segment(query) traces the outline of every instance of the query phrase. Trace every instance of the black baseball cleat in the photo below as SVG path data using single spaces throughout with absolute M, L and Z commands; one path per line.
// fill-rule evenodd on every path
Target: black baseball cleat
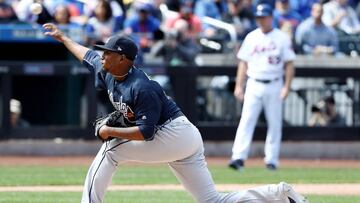
M 269 163 L 265 165 L 267 166 L 265 167 L 269 170 L 273 170 L 271 171 L 277 170 L 277 168 L 275 164 Z
M 280 183 L 280 184 L 282 188 L 283 192 L 288 198 L 290 203 L 309 203 L 309 200 L 305 197 L 295 191 L 292 187 L 292 186 L 287 183 L 283 182 Z
M 229 167 L 235 170 L 238 170 L 239 171 L 243 169 L 244 167 L 244 161 L 240 159 L 235 159 L 237 160 L 231 160 L 229 164 L 228 165 Z
M 296 203 L 292 198 L 288 197 L 290 203 Z

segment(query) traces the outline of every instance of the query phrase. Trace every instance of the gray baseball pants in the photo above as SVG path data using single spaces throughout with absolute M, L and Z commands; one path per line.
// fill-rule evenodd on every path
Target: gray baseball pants
M 280 185 L 267 185 L 247 190 L 236 192 L 223 194 L 216 191 L 214 183 L 205 161 L 203 143 L 202 138 L 198 130 L 184 115 L 169 122 L 157 130 L 153 141 L 126 141 L 119 139 L 114 139 L 103 144 L 90 167 L 84 184 L 82 200 L 83 203 L 99 203 L 103 202 L 106 190 L 118 166 L 125 162 L 132 161 L 148 163 L 167 163 L 174 174 L 188 192 L 192 195 L 196 202 L 205 203 L 279 203 L 289 203 L 289 201 L 281 189 Z

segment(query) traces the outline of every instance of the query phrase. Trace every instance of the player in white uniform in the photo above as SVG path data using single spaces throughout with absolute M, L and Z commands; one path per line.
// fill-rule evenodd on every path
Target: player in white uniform
M 113 139 L 104 143 L 95 158 L 89 169 L 84 185 L 82 203 L 103 203 L 106 190 L 117 168 L 125 162 L 132 161 L 150 163 L 166 163 L 183 186 L 192 196 L 196 202 L 205 203 L 301 203 L 307 202 L 304 197 L 294 191 L 291 186 L 286 183 L 267 185 L 232 193 L 221 193 L 217 192 L 211 175 L 209 171 L 205 160 L 203 142 L 199 131 L 181 112 L 175 103 L 167 98 L 159 84 L 149 79 L 145 73 L 133 66 L 133 61 L 137 54 L 137 48 L 132 40 L 116 35 L 112 37 L 103 45 L 96 46 L 104 51 L 102 56 L 91 50 L 73 41 L 67 37 L 53 24 L 45 24 L 44 28 L 48 30 L 45 34 L 53 37 L 64 45 L 81 61 L 88 67 L 95 77 L 95 83 L 97 87 L 108 88 L 110 99 L 116 109 L 127 114 L 127 118 L 134 118 L 136 125 L 126 128 L 103 126 L 99 129 L 99 135 L 106 140 L 110 135 Z
M 228 166 L 239 171 L 244 166 L 244 162 L 248 157 L 254 131 L 259 116 L 263 108 L 266 117 L 268 128 L 264 152 L 265 156 L 264 161 L 268 169 L 273 170 L 277 169 L 279 162 L 280 145 L 282 134 L 282 102 L 288 95 L 292 78 L 294 74 L 293 60 L 295 59 L 295 54 L 292 48 L 291 41 L 287 34 L 272 26 L 272 8 L 266 4 L 259 4 L 255 14 L 259 28 L 249 33 L 246 37 L 237 55 L 240 60 L 238 69 L 234 94 L 240 101 L 244 100 L 241 118 L 237 131 L 232 151 L 232 158 Z M 246 89 L 245 94 L 243 88 L 246 80 Z M 285 80 L 283 79 L 285 72 Z

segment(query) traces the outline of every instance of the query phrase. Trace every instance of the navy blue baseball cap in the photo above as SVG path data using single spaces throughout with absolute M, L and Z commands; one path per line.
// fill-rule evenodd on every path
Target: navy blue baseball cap
M 258 4 L 256 8 L 255 17 L 261 17 L 272 16 L 273 11 L 272 7 L 268 4 Z
M 114 52 L 125 55 L 128 60 L 134 61 L 138 53 L 138 48 L 136 44 L 129 38 L 125 36 L 119 35 L 114 35 L 109 38 L 104 45 L 100 45 L 98 44 L 93 46 L 96 48 L 102 50 L 106 50 Z

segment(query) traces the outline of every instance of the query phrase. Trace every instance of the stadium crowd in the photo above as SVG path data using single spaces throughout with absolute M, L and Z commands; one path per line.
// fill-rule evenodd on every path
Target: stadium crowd
M 357 55 L 357 36 L 360 32 L 360 5 L 358 0 L 212 0 L 86 0 L 0 0 L 0 23 L 5 24 L 13 23 L 28 24 L 42 24 L 48 22 L 53 22 L 61 26 L 74 27 L 81 27 L 85 32 L 83 41 L 85 45 L 92 45 L 96 43 L 104 43 L 111 34 L 120 33 L 131 35 L 136 41 L 141 49 L 142 53 L 149 52 L 163 56 L 169 64 L 174 65 L 194 62 L 194 56 L 202 52 L 220 52 L 225 50 L 214 45 L 221 44 L 224 48 L 229 38 L 229 33 L 205 22 L 204 17 L 209 17 L 232 25 L 236 31 L 239 46 L 246 34 L 256 28 L 256 23 L 253 12 L 256 5 L 260 3 L 268 3 L 273 7 L 274 25 L 288 33 L 293 41 L 294 48 L 297 54 L 324 54 L 333 55 L 340 54 Z M 40 3 L 43 8 L 39 15 L 31 14 L 30 5 L 35 2 Z
M 257 27 L 254 12 L 257 4 L 268 3 L 273 7 L 274 26 L 286 31 L 291 37 L 296 54 L 339 56 L 346 55 L 357 56 L 360 49 L 359 35 L 360 31 L 360 0 L 0 0 L 0 31 L 11 24 L 12 30 L 24 25 L 32 29 L 47 22 L 53 22 L 61 28 L 68 29 L 76 28 L 82 30 L 83 35 L 74 32 L 83 44 L 89 47 L 99 43 L 105 43 L 109 36 L 115 33 L 129 35 L 135 40 L 141 49 L 137 61 L 138 65 L 142 63 L 144 53 L 163 58 L 163 62 L 170 66 L 187 65 L 192 66 L 199 65 L 196 56 L 201 53 L 226 53 L 235 56 L 237 51 L 246 35 Z M 206 79 L 200 89 L 204 92 L 208 88 L 212 90 L 203 95 L 212 99 L 200 103 L 203 119 L 220 119 L 229 120 L 238 119 L 240 111 L 227 108 L 236 102 L 232 93 L 233 79 L 226 76 L 216 76 L 211 79 L 210 85 Z M 222 22 L 232 26 L 236 32 L 236 42 L 235 49 L 229 48 L 228 44 L 232 39 L 228 31 L 224 30 L 222 26 L 216 26 L 217 22 Z M 165 76 L 154 76 L 159 83 L 171 94 L 170 89 L 169 78 Z M 35 2 L 42 5 L 42 12 L 38 15 L 32 14 L 30 5 Z M 313 121 L 324 121 L 327 119 L 317 119 L 320 111 L 311 111 Z M 215 98 L 226 100 L 223 106 L 219 105 Z M 309 125 L 325 125 L 324 122 L 318 123 L 309 121 Z M 209 24 L 208 18 L 215 19 L 215 23 Z M 0 32 L 0 42 L 4 41 L 4 37 Z M 317 100 L 307 102 L 315 104 Z M 231 111 L 225 115 L 223 111 Z

